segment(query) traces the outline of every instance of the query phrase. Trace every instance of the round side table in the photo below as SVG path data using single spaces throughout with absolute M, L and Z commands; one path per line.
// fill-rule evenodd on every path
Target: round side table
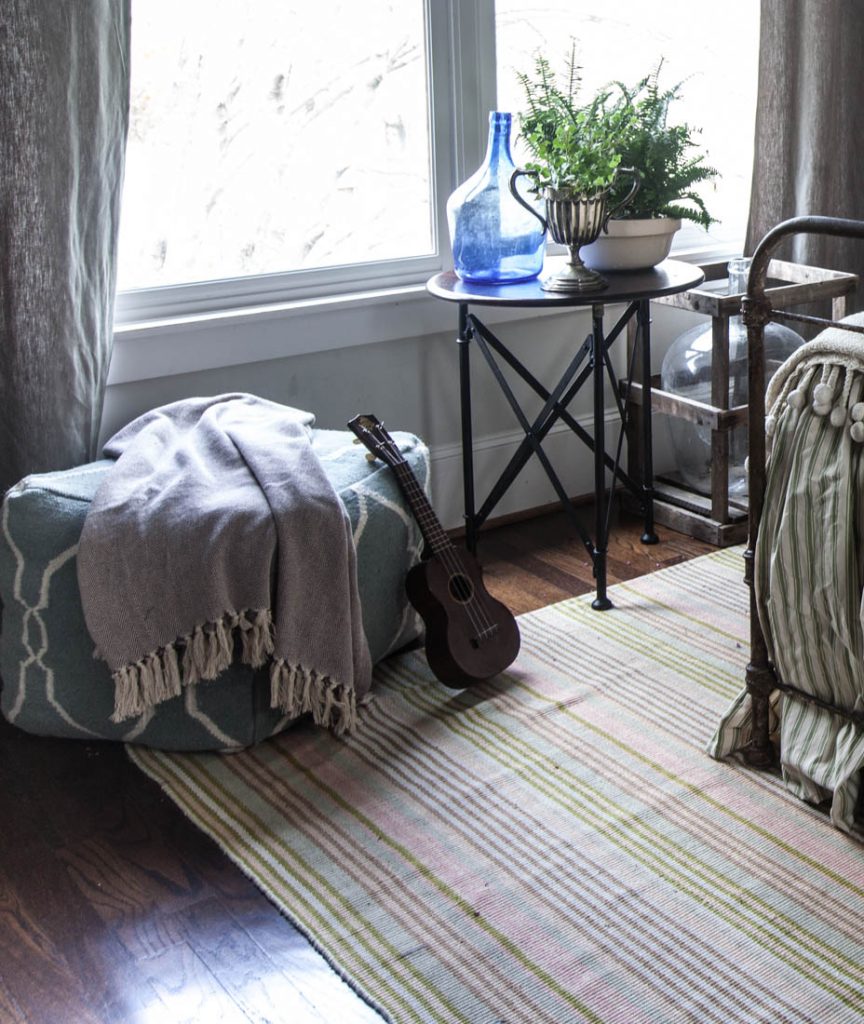
M 654 525 L 649 300 L 689 290 L 704 281 L 700 267 L 668 259 L 654 269 L 607 273 L 608 287 L 600 291 L 567 293 L 543 291 L 540 279 L 505 285 L 483 285 L 464 282 L 452 272 L 439 273 L 426 283 L 431 295 L 458 305 L 461 430 L 466 539 L 469 550 L 476 552 L 478 531 L 533 454 L 537 456 L 591 558 L 596 580 L 596 595 L 591 607 L 602 611 L 612 606 L 607 594 L 606 565 L 610 507 L 616 481 L 638 495 L 644 516 L 643 543 L 657 543 Z M 548 390 L 469 308 L 486 306 L 552 308 L 556 307 L 591 308 L 592 332 L 580 345 L 558 381 Z M 470 356 L 471 343 L 476 343 L 525 435 L 522 441 L 478 510 L 475 503 Z M 593 539 L 584 527 L 541 442 L 560 420 L 593 452 L 595 515 Z M 612 370 L 609 349 L 631 321 L 635 322 L 634 349 L 624 384 L 626 397 L 637 376 L 641 385 L 641 479 L 635 480 L 619 466 L 624 430 L 627 425 L 627 401 L 619 398 L 619 384 Z M 500 364 L 507 364 L 545 403 L 531 421 L 520 406 Z M 605 379 L 610 378 L 622 423 L 614 457 L 607 452 L 605 430 Z M 593 392 L 593 437 L 568 411 L 568 404 L 590 379 Z M 603 324 L 606 305 L 626 304 L 622 315 L 607 333 Z M 612 472 L 612 486 L 606 496 L 606 469 Z

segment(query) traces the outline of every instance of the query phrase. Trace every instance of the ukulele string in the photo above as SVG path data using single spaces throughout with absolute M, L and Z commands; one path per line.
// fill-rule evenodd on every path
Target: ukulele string
M 456 549 L 439 525 L 430 505 L 427 511 L 418 514 L 418 521 L 424 518 L 427 529 L 434 527 L 440 534 L 439 549 L 435 551 L 435 543 L 430 541 L 433 551 L 451 576 L 460 576 L 468 581 L 468 575 Z M 461 603 L 465 609 L 472 626 L 477 632 L 477 639 L 481 639 L 485 636 L 494 631 L 494 625 L 487 612 L 482 598 L 477 594 L 477 590 L 470 582 L 470 593 L 467 599 Z M 428 505 L 428 500 L 411 472 L 402 460 L 400 464 L 403 485 L 410 490 L 417 506 Z
M 421 528 L 425 525 L 428 532 L 440 533 L 439 550 L 435 552 L 435 541 L 429 540 L 435 554 L 452 577 L 460 576 L 467 580 L 468 576 L 455 548 L 441 527 L 425 493 L 422 489 L 395 442 L 384 433 L 384 443 L 376 443 L 374 453 L 382 456 L 397 476 L 415 510 L 415 515 Z M 476 590 L 469 580 L 470 596 L 462 603 L 472 627 L 477 633 L 478 641 L 495 632 L 496 627 L 489 617 L 482 601 L 477 599 Z M 386 458 L 381 452 L 387 452 Z

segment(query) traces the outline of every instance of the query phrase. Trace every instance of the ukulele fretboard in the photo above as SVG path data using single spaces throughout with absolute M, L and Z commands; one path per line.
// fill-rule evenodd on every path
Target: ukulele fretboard
M 425 493 L 405 460 L 403 459 L 398 462 L 390 463 L 398 482 L 417 522 L 425 541 L 437 556 L 453 546 L 441 524 Z

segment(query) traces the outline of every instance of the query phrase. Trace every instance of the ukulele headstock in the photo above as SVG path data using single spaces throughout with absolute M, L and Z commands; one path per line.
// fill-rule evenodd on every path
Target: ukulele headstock
M 381 459 L 387 466 L 394 468 L 404 463 L 405 459 L 394 440 L 390 436 L 380 421 L 372 414 L 360 414 L 351 419 L 347 425 L 360 443 L 364 444 L 372 455 Z

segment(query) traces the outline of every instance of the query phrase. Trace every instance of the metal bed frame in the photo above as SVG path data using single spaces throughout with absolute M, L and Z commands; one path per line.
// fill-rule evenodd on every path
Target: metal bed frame
M 842 717 L 864 727 L 864 712 L 837 707 L 797 688 L 792 681 L 782 679 L 768 659 L 767 646 L 761 627 L 756 600 L 754 565 L 759 525 L 764 504 L 766 477 L 764 328 L 772 320 L 796 321 L 825 327 L 836 325 L 838 321 L 773 309 L 766 295 L 766 281 L 771 255 L 781 242 L 794 234 L 818 234 L 864 239 L 864 221 L 816 216 L 792 218 L 774 227 L 760 242 L 754 254 L 742 309 L 748 337 L 749 416 L 749 527 L 747 548 L 745 552 L 745 581 L 750 590 L 750 660 L 746 669 L 746 685 L 751 699 L 752 719 L 752 740 L 745 754 L 749 764 L 765 768 L 775 763 L 776 757 L 770 737 L 769 714 L 770 696 L 776 691 L 792 694 L 799 699 L 827 708 Z M 864 327 L 844 324 L 844 330 L 864 334 Z

